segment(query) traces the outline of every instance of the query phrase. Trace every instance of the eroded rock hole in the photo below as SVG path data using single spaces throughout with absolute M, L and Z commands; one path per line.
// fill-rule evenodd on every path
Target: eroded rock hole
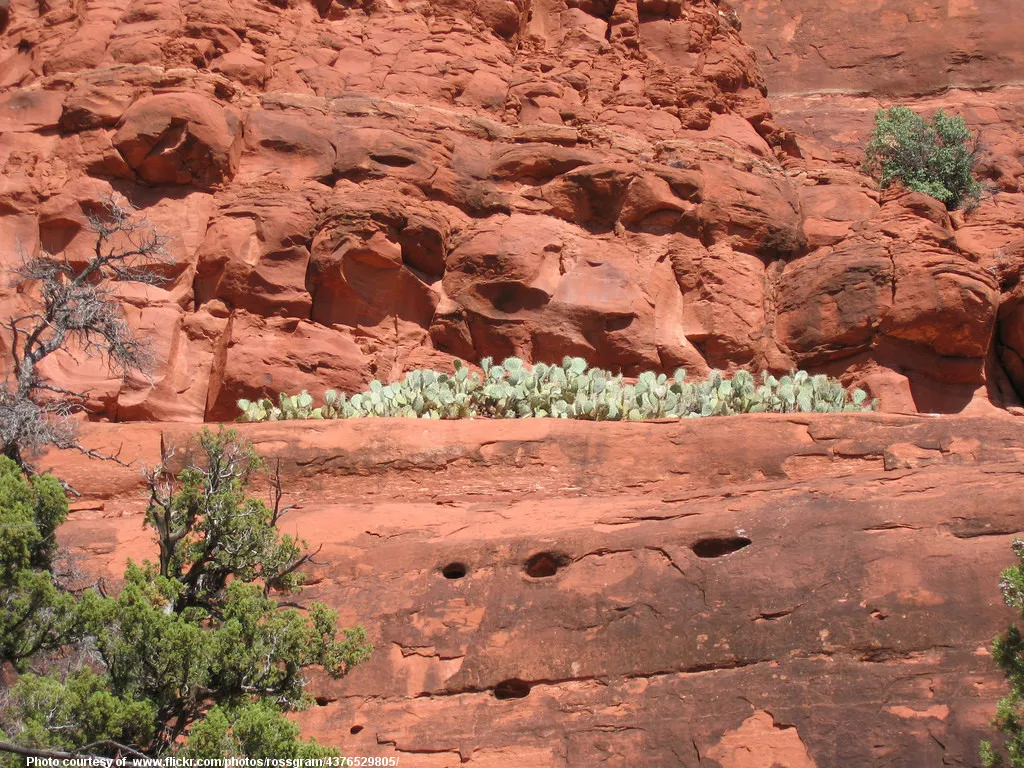
M 543 290 L 513 282 L 496 282 L 476 286 L 476 292 L 483 298 L 491 302 L 494 307 L 502 312 L 512 314 L 526 310 L 536 310 L 545 306 L 550 300 L 550 296 Z
M 494 697 L 500 700 L 526 698 L 530 692 L 530 684 L 520 679 L 510 679 L 501 682 L 496 685 L 494 689 Z
M 731 537 L 711 537 L 699 540 L 691 546 L 692 550 L 699 558 L 717 558 L 726 556 L 746 547 L 752 543 L 750 539 L 742 536 L 735 536 Z
M 623 330 L 627 328 L 633 323 L 635 316 L 633 315 L 618 315 L 616 316 L 612 316 L 605 319 L 605 329 L 609 332 L 613 332 Z
M 527 576 L 534 578 L 546 578 L 554 576 L 561 568 L 568 564 L 568 558 L 564 555 L 548 552 L 542 552 L 532 556 L 526 561 L 524 570 Z
M 447 579 L 453 580 L 462 578 L 466 576 L 468 571 L 466 564 L 459 562 L 453 562 L 443 567 L 441 570 L 442 575 Z
M 361 732 L 365 727 L 361 725 L 353 725 L 350 729 L 350 734 L 355 735 Z
M 399 154 L 385 153 L 379 154 L 375 153 L 370 155 L 371 160 L 379 164 L 399 168 L 403 168 L 411 166 L 415 164 L 416 160 Z

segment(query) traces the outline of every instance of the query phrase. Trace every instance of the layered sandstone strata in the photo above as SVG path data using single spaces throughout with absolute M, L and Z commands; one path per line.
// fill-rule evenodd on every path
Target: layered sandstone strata
M 748 11 L 711 2 L 332 2 L 45 2 L 12 0 L 0 32 L 0 233 L 4 266 L 43 249 L 81 260 L 92 245 L 83 220 L 112 192 L 122 193 L 174 238 L 165 287 L 126 291 L 128 319 L 153 342 L 161 363 L 151 378 L 115 379 L 94 361 L 50 360 L 47 372 L 60 382 L 87 382 L 96 414 L 118 420 L 232 419 L 235 399 L 285 391 L 360 388 L 371 378 L 394 379 L 412 367 L 511 355 L 550 362 L 568 354 L 629 374 L 645 369 L 810 368 L 869 388 L 888 410 L 959 411 L 972 402 L 1014 403 L 1024 383 L 1015 192 L 1022 167 L 1001 144 L 989 162 L 1004 191 L 972 213 L 951 215 L 921 194 L 879 193 L 839 151 L 792 130 L 773 114 L 760 64 L 738 29 Z M 32 291 L 26 285 L 0 294 L 5 313 L 24 306 Z
M 319 704 L 299 716 L 305 732 L 355 755 L 396 756 L 408 766 L 567 766 L 620 765 L 818 768 L 976 764 L 978 741 L 992 736 L 989 723 L 1005 684 L 989 654 L 991 639 L 1015 618 L 1000 600 L 999 571 L 1015 560 L 1009 544 L 1024 528 L 1020 499 L 1024 431 L 1018 419 L 878 415 L 744 416 L 656 423 L 601 424 L 544 420 L 451 422 L 392 420 L 242 425 L 242 433 L 281 467 L 291 510 L 281 524 L 321 548 L 298 603 L 320 599 L 340 611 L 343 624 L 364 623 L 376 649 L 370 661 L 342 681 L 314 678 L 311 689 Z M 62 455 L 55 465 L 83 493 L 60 536 L 87 572 L 116 584 L 126 559 L 153 553 L 153 535 L 141 525 L 145 496 L 136 470 Z M 186 446 L 189 429 L 141 425 L 90 425 L 87 444 L 155 462 L 161 449 Z

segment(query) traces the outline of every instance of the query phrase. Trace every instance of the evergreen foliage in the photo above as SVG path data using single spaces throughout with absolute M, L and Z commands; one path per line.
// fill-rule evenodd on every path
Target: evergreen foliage
M 446 419 L 475 418 L 566 418 L 603 421 L 712 416 L 759 412 L 834 412 L 872 410 L 875 406 L 859 388 L 849 393 L 838 380 L 801 371 L 779 378 L 764 372 L 759 386 L 751 373 L 740 369 L 730 380 L 715 370 L 703 382 L 687 382 L 685 370 L 679 369 L 671 380 L 664 374 L 642 373 L 634 384 L 599 368 L 589 369 L 584 359 L 565 357 L 561 366 L 538 363 L 530 368 L 514 356 L 496 366 L 489 357 L 482 361 L 483 376 L 472 372 L 459 361 L 454 361 L 455 372 L 451 375 L 428 370 L 411 370 L 402 381 L 386 385 L 374 380 L 367 391 L 350 397 L 328 389 L 321 406 L 315 406 L 312 396 L 305 392 L 292 396 L 281 394 L 276 405 L 270 399 L 238 401 L 242 422 L 370 417 L 396 417 Z
M 214 706 L 193 730 L 188 743 L 180 753 L 180 757 L 198 759 L 238 757 L 285 759 L 297 760 L 337 756 L 338 751 L 312 742 L 298 740 L 299 728 L 294 722 L 282 718 L 274 706 L 264 701 L 257 701 L 240 707 L 228 708 Z
M 310 559 L 304 543 L 279 533 L 276 524 L 288 508 L 282 509 L 279 478 L 273 477 L 271 504 L 246 496 L 248 482 L 264 463 L 233 431 L 204 431 L 185 468 L 175 474 L 163 467 L 150 475 L 151 497 L 147 523 L 156 531 L 160 547 L 159 563 L 128 564 L 124 586 L 115 598 L 91 589 L 76 597 L 54 586 L 47 569 L 54 529 L 66 513 L 67 503 L 51 478 L 24 479 L 14 462 L 0 457 L 0 520 L 22 534 L 11 543 L 5 537 L 0 572 L 0 621 L 4 622 L 0 656 L 32 671 L 21 675 L 0 711 L 1 753 L 28 746 L 55 755 L 227 757 L 299 757 L 337 755 L 338 751 L 299 739 L 297 727 L 283 714 L 309 705 L 302 670 L 314 665 L 340 676 L 367 657 L 371 649 L 361 628 L 338 630 L 336 612 L 315 601 L 304 611 L 280 608 L 270 592 L 294 592 L 303 584 L 299 567 Z M 47 585 L 38 599 L 30 590 L 36 577 Z M 45 607 L 28 614 L 21 608 L 35 599 Z M 12 754 L 0 764 L 18 765 Z M 20 610 L 9 619 L 10 605 Z
M 1006 736 L 1005 752 L 1010 768 L 1024 768 L 1024 640 L 1018 627 L 1013 624 L 1004 635 L 996 637 L 993 643 L 993 659 L 1006 675 L 1010 685 L 1010 693 L 999 702 L 993 725 Z M 1024 540 L 1016 538 L 1011 546 L 1019 562 L 1003 571 L 999 585 L 1006 605 L 1021 611 L 1024 619 Z M 1002 752 L 987 741 L 981 743 L 981 757 L 984 768 L 995 768 L 1006 765 Z
M 50 571 L 55 545 L 54 532 L 67 516 L 68 506 L 63 490 L 52 476 L 38 476 L 28 480 L 13 460 L 0 455 L 0 661 L 10 661 L 17 669 L 24 669 L 28 661 L 38 653 L 60 647 L 69 637 L 73 624 L 69 610 L 74 600 L 54 585 Z
M 863 169 L 877 180 L 883 189 L 899 180 L 905 187 L 931 196 L 942 202 L 950 209 L 978 203 L 981 193 L 981 186 L 972 174 L 978 153 L 978 140 L 971 133 L 962 117 L 949 115 L 939 109 L 929 123 L 906 107 L 895 106 L 876 112 L 875 126 L 866 150 L 866 158 Z

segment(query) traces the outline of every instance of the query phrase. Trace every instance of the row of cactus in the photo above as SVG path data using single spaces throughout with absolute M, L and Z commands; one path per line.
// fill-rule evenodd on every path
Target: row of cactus
M 320 406 L 314 407 L 314 399 L 307 391 L 291 396 L 281 393 L 276 404 L 270 399 L 238 400 L 242 421 L 255 422 L 301 419 L 327 419 L 369 417 L 399 417 L 441 419 L 482 418 L 565 418 L 604 421 L 711 416 L 761 412 L 785 413 L 804 412 L 826 413 L 873 410 L 875 405 L 860 388 L 848 392 L 838 380 L 801 371 L 778 378 L 763 372 L 759 386 L 751 373 L 741 369 L 729 380 L 715 370 L 703 381 L 687 382 L 685 370 L 678 369 L 673 378 L 651 372 L 642 373 L 634 383 L 599 368 L 588 369 L 584 359 L 566 357 L 560 366 L 540 363 L 530 367 L 514 356 L 497 365 L 488 357 L 481 362 L 482 376 L 456 360 L 453 375 L 429 370 L 411 370 L 402 381 L 385 385 L 374 380 L 367 391 L 350 396 L 328 389 Z

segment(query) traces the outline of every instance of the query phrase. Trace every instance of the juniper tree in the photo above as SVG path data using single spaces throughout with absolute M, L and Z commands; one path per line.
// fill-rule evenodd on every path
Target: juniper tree
M 5 764 L 2 754 L 47 757 L 181 756 L 210 758 L 243 757 L 304 758 L 338 754 L 334 749 L 298 739 L 298 728 L 283 715 L 310 703 L 302 670 L 315 665 L 338 677 L 367 657 L 370 647 L 361 628 L 338 629 L 336 612 L 315 601 L 301 610 L 280 607 L 272 594 L 296 592 L 304 581 L 299 567 L 311 559 L 305 543 L 278 532 L 277 523 L 289 508 L 282 506 L 279 472 L 270 477 L 270 504 L 246 494 L 251 479 L 266 465 L 234 431 L 203 431 L 177 472 L 166 463 L 149 474 L 150 500 L 146 524 L 156 532 L 159 562 L 128 563 L 123 587 L 115 598 L 91 589 L 74 598 L 60 591 L 49 613 L 66 632 L 29 656 L 2 653 L 26 670 L 0 705 L 0 765 Z M 0 459 L 0 469 L 19 475 L 12 501 L 0 494 L 0 520 L 12 519 L 25 536 L 2 554 L 0 584 L 11 584 L 0 596 L 19 596 L 19 573 L 45 574 L 46 541 L 66 510 L 49 479 L 24 479 L 10 459 Z M 57 655 L 41 653 L 59 647 Z
M 993 725 L 1006 736 L 1005 752 L 1010 768 L 1024 768 L 1024 637 L 1017 625 L 1011 625 L 1005 635 L 997 636 L 993 643 L 993 659 L 1008 678 L 1010 693 L 999 701 Z M 1011 547 L 1019 562 L 1002 572 L 999 585 L 1005 602 L 1008 606 L 1021 611 L 1024 619 L 1024 539 L 1015 539 Z M 984 740 L 981 745 L 981 759 L 985 768 L 996 768 L 1004 765 L 1003 751 Z
M 66 498 L 59 484 L 50 476 L 25 477 L 12 459 L 0 456 L 0 661 L 6 661 L 21 669 L 40 653 L 58 648 L 72 637 L 73 629 L 73 599 L 54 584 L 51 573 L 55 542 L 55 530 L 66 518 L 68 507 Z
M 86 261 L 74 263 L 65 255 L 45 253 L 25 258 L 13 274 L 16 285 L 27 286 L 33 305 L 28 312 L 0 323 L 8 333 L 9 357 L 0 367 L 9 373 L 0 384 L 0 452 L 30 470 L 29 456 L 49 446 L 82 450 L 70 416 L 84 407 L 85 392 L 62 388 L 47 380 L 39 369 L 43 361 L 60 350 L 79 351 L 90 357 L 98 357 L 116 374 L 147 373 L 154 363 L 148 343 L 135 337 L 118 301 L 118 285 L 125 282 L 160 285 L 163 281 L 159 265 L 166 263 L 169 238 L 126 203 L 110 197 L 95 211 L 87 214 L 85 229 L 96 238 Z

